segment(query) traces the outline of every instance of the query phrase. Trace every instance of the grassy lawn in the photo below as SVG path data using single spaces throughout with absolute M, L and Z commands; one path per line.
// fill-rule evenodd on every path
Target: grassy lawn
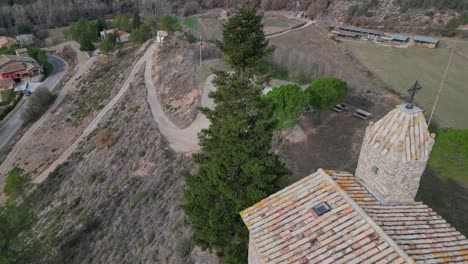
M 345 43 L 356 58 L 384 81 L 389 87 L 405 96 L 409 87 L 418 79 L 424 89 L 417 96 L 417 103 L 425 110 L 428 116 L 431 112 L 445 69 L 451 50 L 447 48 L 432 49 L 412 47 L 406 49 L 402 48 L 393 48 L 383 47 L 370 43 L 347 41 Z M 468 59 L 455 52 L 439 101 L 434 115 L 437 122 L 441 127 L 451 127 L 460 129 L 468 128 L 468 120 L 465 115 L 468 110 L 466 87 L 468 63 Z M 464 42 L 461 46 L 462 49 L 468 49 L 468 44 Z
M 1 100 L 2 98 L 1 102 L 6 102 L 9 98 L 13 91 L 13 89 L 11 89 L 9 90 L 2 91 L 0 92 L 1 96 Z

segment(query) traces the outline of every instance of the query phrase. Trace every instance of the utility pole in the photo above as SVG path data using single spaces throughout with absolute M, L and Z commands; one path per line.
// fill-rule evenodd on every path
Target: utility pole
M 203 43 L 201 38 L 201 34 L 199 34 L 199 58 L 200 60 L 199 65 L 200 69 L 202 65 L 202 47 Z

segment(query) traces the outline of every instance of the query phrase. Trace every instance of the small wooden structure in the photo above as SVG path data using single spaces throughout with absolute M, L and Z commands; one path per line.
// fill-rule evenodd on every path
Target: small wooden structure
M 370 113 L 361 109 L 356 109 L 355 113 L 352 114 L 360 118 L 365 120 L 370 118 L 374 115 Z

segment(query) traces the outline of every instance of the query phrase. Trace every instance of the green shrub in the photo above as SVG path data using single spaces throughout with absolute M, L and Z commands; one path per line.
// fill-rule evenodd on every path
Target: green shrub
M 87 181 L 88 184 L 90 185 L 96 183 L 94 182 L 100 183 L 104 182 L 105 177 L 104 172 L 100 172 L 100 171 L 98 172 L 94 172 L 88 176 Z
M 138 192 L 133 198 L 130 203 L 130 209 L 134 209 L 139 202 L 146 198 L 149 194 L 149 192 L 145 191 L 143 192 Z
M 275 107 L 274 116 L 278 121 L 278 129 L 285 129 L 293 127 L 296 123 L 296 119 L 301 112 L 308 106 L 309 100 L 306 93 L 298 86 L 293 84 L 287 84 L 275 88 L 274 87 L 272 91 L 265 95 L 265 98 L 271 102 Z

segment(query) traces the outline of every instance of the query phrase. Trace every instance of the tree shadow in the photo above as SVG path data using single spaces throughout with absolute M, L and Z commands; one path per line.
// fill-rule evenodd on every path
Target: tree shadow
M 446 180 L 439 178 L 427 167 L 421 179 L 419 189 L 416 198 L 417 201 L 422 201 L 443 217 L 448 222 L 464 235 L 468 236 L 468 188 L 462 184 L 456 181 L 450 179 Z

